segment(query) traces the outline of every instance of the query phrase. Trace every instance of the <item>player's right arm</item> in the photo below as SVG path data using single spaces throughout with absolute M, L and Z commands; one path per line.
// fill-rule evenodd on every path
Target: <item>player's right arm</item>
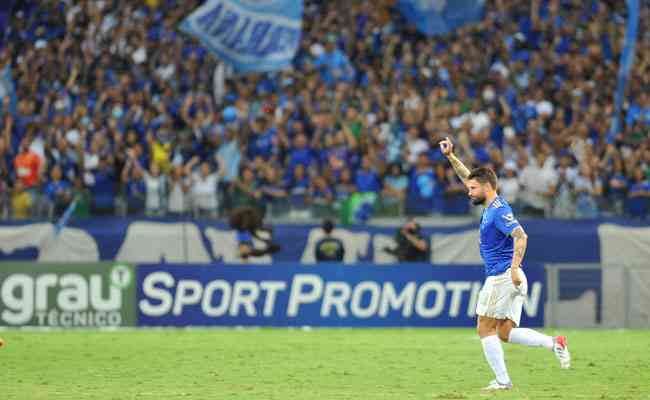
M 457 175 L 466 186 L 467 183 L 467 179 L 470 174 L 470 170 L 457 158 L 453 152 L 453 148 L 454 146 L 450 139 L 447 137 L 440 142 L 441 152 L 445 155 L 451 164 L 454 170 Z

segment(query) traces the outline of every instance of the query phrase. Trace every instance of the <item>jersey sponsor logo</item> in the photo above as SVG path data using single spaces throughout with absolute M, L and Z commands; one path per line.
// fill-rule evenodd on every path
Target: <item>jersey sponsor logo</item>
M 506 226 L 510 226 L 514 224 L 517 224 L 518 222 L 515 218 L 513 214 L 514 213 L 506 213 L 508 214 L 503 214 L 502 217 L 506 221 L 505 224 Z

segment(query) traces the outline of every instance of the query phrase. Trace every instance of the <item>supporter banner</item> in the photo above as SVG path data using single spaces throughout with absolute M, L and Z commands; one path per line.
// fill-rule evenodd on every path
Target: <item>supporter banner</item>
M 135 307 L 134 303 L 135 285 L 134 267 L 126 264 L 96 263 L 92 264 L 65 264 L 1 263 L 0 268 L 0 326 L 76 327 L 102 327 L 131 326 L 135 325 Z
M 81 262 L 118 261 L 132 263 L 242 263 L 237 254 L 236 233 L 223 223 L 203 220 L 169 220 L 114 218 L 95 218 L 80 220 L 74 218 L 58 232 L 52 223 L 6 222 L 0 224 L 0 261 L 17 260 L 36 260 L 42 262 Z M 621 252 L 608 250 L 612 241 L 620 242 L 635 226 L 647 228 L 647 224 L 620 219 L 600 220 L 520 220 L 529 236 L 525 261 L 534 263 L 599 262 L 606 257 L 621 257 Z M 422 233 L 430 247 L 429 261 L 435 264 L 480 264 L 478 222 L 458 225 L 423 228 Z M 395 258 L 383 250 L 387 247 L 394 247 L 394 236 L 398 227 L 374 227 L 357 225 L 334 229 L 333 235 L 343 241 L 345 249 L 344 263 L 369 262 L 387 264 L 397 262 Z M 320 227 L 313 225 L 274 225 L 274 240 L 282 246 L 281 252 L 273 255 L 255 259 L 253 263 L 290 262 L 315 263 L 315 243 L 324 235 Z M 598 228 L 607 224 L 618 228 L 611 231 L 614 237 L 599 238 Z M 627 261 L 633 262 L 634 257 L 644 262 L 638 251 L 624 253 Z
M 179 24 L 182 31 L 199 39 L 203 45 L 221 59 L 233 66 L 236 73 L 259 71 L 270 71 L 284 68 L 290 64 L 299 45 L 301 35 L 303 0 L 208 0 Z
M 271 326 L 375 327 L 384 326 L 443 327 L 474 327 L 476 303 L 483 279 L 483 268 L 476 266 L 456 266 L 434 267 L 428 264 L 421 264 L 378 266 L 366 264 L 351 266 L 336 264 L 322 264 L 317 267 L 305 267 L 292 264 L 275 264 L 271 266 L 250 265 L 244 266 L 210 265 L 162 265 L 140 266 L 137 271 L 137 310 L 139 326 Z M 527 265 L 525 269 L 529 284 L 529 295 L 524 307 L 522 326 L 542 326 L 544 322 L 545 276 L 543 266 Z
M 409 22 L 415 25 L 420 32 L 429 35 L 438 35 L 447 33 L 462 25 L 472 22 L 479 21 L 482 17 L 485 0 L 399 0 L 397 6 Z

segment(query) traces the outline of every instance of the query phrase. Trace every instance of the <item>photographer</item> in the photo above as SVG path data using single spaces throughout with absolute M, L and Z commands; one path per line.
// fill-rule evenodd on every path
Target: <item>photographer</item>
M 421 234 L 419 225 L 415 220 L 411 219 L 396 233 L 395 239 L 397 247 L 393 249 L 386 247 L 385 246 L 384 251 L 395 256 L 401 262 L 427 262 L 429 253 L 427 243 L 425 239 Z
M 261 214 L 258 210 L 252 207 L 237 207 L 231 213 L 229 223 L 232 229 L 237 230 L 238 249 L 238 253 L 241 259 L 245 261 L 250 257 L 258 257 L 275 253 L 281 250 L 280 246 L 272 242 L 272 228 L 264 226 Z M 260 240 L 265 244 L 265 248 L 255 248 L 253 238 Z

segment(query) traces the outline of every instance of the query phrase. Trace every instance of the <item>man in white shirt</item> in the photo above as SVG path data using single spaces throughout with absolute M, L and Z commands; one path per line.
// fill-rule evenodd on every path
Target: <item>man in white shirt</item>
M 221 173 L 216 172 L 212 172 L 210 164 L 207 160 L 201 163 L 200 170 L 191 174 L 192 180 L 191 192 L 192 192 L 194 211 L 202 214 L 206 214 L 211 217 L 217 217 L 218 201 L 217 192 L 220 175 L 223 176 L 224 172 L 223 167 Z M 196 157 L 185 167 L 191 170 L 192 164 L 198 163 L 198 157 Z
M 538 216 L 542 216 L 550 214 L 555 185 L 557 181 L 557 173 L 551 168 L 545 167 L 547 157 L 545 153 L 540 152 L 536 154 L 534 162 L 529 163 L 521 172 L 519 180 L 522 189 L 520 197 L 524 208 L 522 212 Z
M 517 175 L 517 166 L 515 162 L 509 159 L 504 166 L 504 175 L 499 180 L 499 193 L 511 206 L 515 206 L 519 198 L 520 184 Z
M 419 132 L 417 126 L 411 125 L 407 131 L 405 145 L 406 145 L 407 157 L 408 162 L 413 165 L 416 161 L 419 154 L 428 151 L 429 147 L 427 141 L 419 137 Z
M 553 208 L 553 218 L 570 218 L 574 216 L 575 212 L 575 199 L 573 193 L 576 177 L 578 176 L 577 171 L 572 165 L 572 161 L 571 154 L 566 150 L 560 153 L 559 163 L 557 171 L 558 178 L 555 187 L 555 192 Z

